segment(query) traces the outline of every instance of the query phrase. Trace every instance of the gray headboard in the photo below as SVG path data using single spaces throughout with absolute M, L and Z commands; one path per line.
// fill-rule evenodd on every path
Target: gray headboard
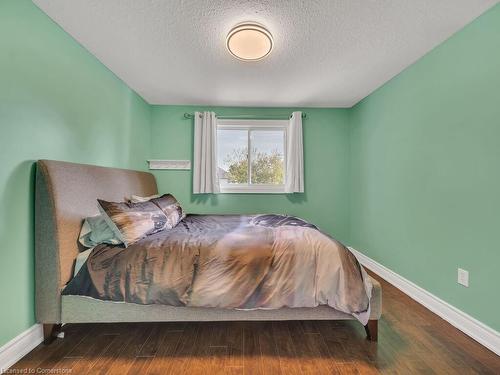
M 112 201 L 122 201 L 133 194 L 147 196 L 157 193 L 156 180 L 152 174 L 145 172 L 46 160 L 40 160 L 37 164 L 36 174 L 35 217 L 36 316 L 39 323 L 59 323 L 61 310 L 60 293 L 72 276 L 74 261 L 78 254 L 78 236 L 83 218 L 99 214 L 96 198 Z

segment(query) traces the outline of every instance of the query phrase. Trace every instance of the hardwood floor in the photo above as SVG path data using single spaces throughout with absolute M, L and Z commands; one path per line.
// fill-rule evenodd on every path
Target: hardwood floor
M 65 338 L 57 340 L 48 346 L 40 345 L 14 366 L 13 370 L 34 369 L 35 373 L 50 373 L 48 369 L 57 369 L 57 374 L 253 374 L 445 374 L 500 374 L 500 358 L 480 345 L 381 279 L 383 291 L 383 316 L 379 323 L 379 342 L 367 341 L 363 325 L 355 321 L 252 322 L 172 323 L 108 324 L 73 324 L 64 326 Z

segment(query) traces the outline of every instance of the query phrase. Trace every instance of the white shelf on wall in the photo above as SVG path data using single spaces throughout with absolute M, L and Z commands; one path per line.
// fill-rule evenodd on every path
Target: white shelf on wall
M 191 161 L 189 160 L 148 160 L 150 170 L 191 170 Z

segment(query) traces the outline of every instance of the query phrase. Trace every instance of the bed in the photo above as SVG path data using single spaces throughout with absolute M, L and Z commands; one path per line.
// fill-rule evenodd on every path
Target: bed
M 195 307 L 108 301 L 81 295 L 63 295 L 63 290 L 72 279 L 76 258 L 82 249 L 77 241 L 84 218 L 99 214 L 96 202 L 97 197 L 109 201 L 122 201 L 131 195 L 150 196 L 158 193 L 155 177 L 151 174 L 146 172 L 46 160 L 41 160 L 37 162 L 35 203 L 36 255 L 36 320 L 43 325 L 46 342 L 50 342 L 63 323 L 145 322 L 200 321 L 297 320 L 354 320 L 353 315 L 338 311 L 330 306 L 304 307 L 285 307 L 274 309 L 252 309 L 248 310 L 208 307 Z M 381 315 L 381 291 L 380 284 L 370 277 L 372 287 L 365 327 L 368 339 L 377 341 L 377 322 Z

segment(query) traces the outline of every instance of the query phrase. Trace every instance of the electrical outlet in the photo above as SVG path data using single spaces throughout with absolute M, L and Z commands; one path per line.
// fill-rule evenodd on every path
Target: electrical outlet
M 469 275 L 468 271 L 460 268 L 458 268 L 458 277 L 457 282 L 462 285 L 466 287 L 469 287 Z

